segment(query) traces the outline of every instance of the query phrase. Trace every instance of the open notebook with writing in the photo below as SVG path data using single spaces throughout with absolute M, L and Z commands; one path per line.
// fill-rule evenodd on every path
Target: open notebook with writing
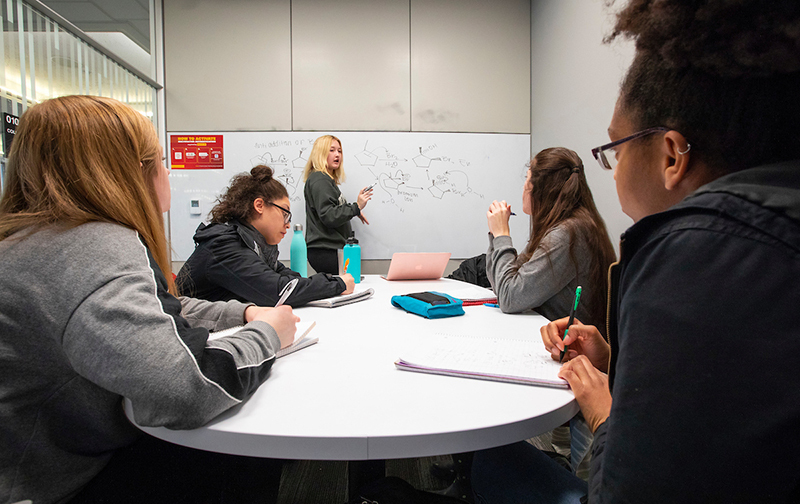
M 314 344 L 318 343 L 319 339 L 308 337 L 309 332 L 316 326 L 316 321 L 299 321 L 296 325 L 295 341 L 289 346 L 280 350 L 276 353 L 277 359 Z M 245 326 L 236 326 L 224 330 L 210 333 L 209 340 L 215 339 L 231 335 L 242 329 Z
M 435 335 L 418 347 L 404 352 L 404 356 L 395 362 L 396 367 L 401 370 L 504 382 L 563 388 L 568 388 L 567 382 L 557 376 L 562 364 L 553 360 L 540 341 L 532 340 L 520 340 L 446 334 Z
M 371 287 L 364 290 L 355 290 L 352 294 L 334 296 L 332 297 L 308 302 L 306 306 L 323 307 L 332 308 L 361 301 L 370 297 L 374 294 L 374 290 Z

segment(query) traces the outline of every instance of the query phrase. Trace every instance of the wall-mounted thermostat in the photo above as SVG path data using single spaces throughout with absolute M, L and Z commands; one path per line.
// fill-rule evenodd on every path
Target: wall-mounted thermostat
M 190 202 L 190 215 L 202 215 L 200 200 L 198 199 L 191 199 Z

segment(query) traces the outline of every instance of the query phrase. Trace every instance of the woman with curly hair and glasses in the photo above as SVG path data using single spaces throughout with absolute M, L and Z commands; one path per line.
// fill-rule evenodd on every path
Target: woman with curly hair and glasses
M 796 283 L 800 275 L 800 23 L 800 4 L 794 0 L 632 0 L 619 13 L 611 39 L 622 35 L 636 40 L 636 55 L 625 77 L 608 132 L 611 142 L 593 150 L 602 168 L 613 169 L 621 207 L 636 223 L 622 235 L 619 264 L 611 269 L 608 344 L 594 326 L 575 324 L 562 342 L 566 320 L 553 321 L 542 329 L 542 341 L 555 358 L 569 344 L 568 361 L 559 374 L 569 382 L 584 415 L 595 434 L 590 480 L 587 485 L 553 464 L 537 450 L 519 443 L 476 454 L 472 483 L 478 502 L 490 503 L 588 502 L 800 502 L 800 430 L 800 380 L 793 364 L 800 354 L 800 342 L 794 312 L 800 304 Z
M 236 175 L 210 212 L 211 221 L 208 225 L 200 224 L 194 236 L 196 248 L 178 274 L 176 282 L 181 294 L 214 301 L 234 299 L 266 306 L 274 306 L 287 284 L 296 279 L 298 283 L 284 303 L 297 308 L 311 301 L 353 292 L 355 279 L 350 275 L 334 276 L 327 273 L 320 273 L 304 278 L 278 261 L 278 245 L 289 229 L 292 215 L 288 194 L 284 186 L 274 177 L 272 169 L 259 164 L 248 172 Z

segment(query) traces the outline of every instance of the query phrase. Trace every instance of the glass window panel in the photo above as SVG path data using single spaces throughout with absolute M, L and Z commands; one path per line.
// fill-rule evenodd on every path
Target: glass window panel
M 0 46 L 0 59 L 4 64 L 0 72 L 0 109 L 19 116 L 30 104 L 51 97 L 72 94 L 93 94 L 112 97 L 126 103 L 155 122 L 156 89 L 121 65 L 78 37 L 60 27 L 55 20 L 40 12 L 23 0 L 0 0 L 0 21 L 4 34 L 3 42 Z

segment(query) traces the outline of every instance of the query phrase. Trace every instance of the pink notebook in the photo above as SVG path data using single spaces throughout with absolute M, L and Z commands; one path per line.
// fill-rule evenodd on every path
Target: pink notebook
M 394 253 L 389 268 L 387 275 L 382 277 L 388 280 L 428 280 L 441 278 L 444 272 L 451 255 L 450 253 Z

